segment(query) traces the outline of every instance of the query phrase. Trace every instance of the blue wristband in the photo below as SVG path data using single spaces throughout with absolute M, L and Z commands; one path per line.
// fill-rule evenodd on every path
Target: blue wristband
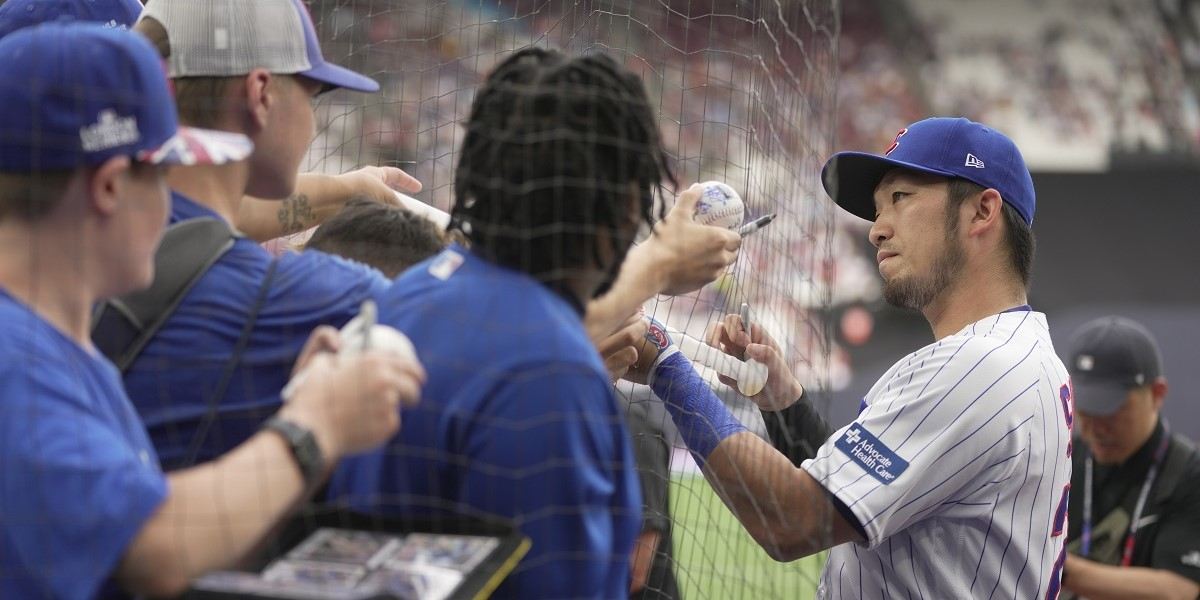
M 710 453 L 726 438 L 736 433 L 747 430 L 730 412 L 709 387 L 707 383 L 695 370 L 686 356 L 677 352 L 667 357 L 656 367 L 652 384 L 653 391 L 664 403 L 682 437 L 699 465 L 703 465 Z

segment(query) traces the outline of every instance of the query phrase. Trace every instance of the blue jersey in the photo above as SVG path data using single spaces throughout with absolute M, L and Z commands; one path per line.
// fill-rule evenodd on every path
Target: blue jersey
M 342 326 L 358 312 L 363 301 L 385 290 L 390 281 L 375 269 L 316 251 L 281 256 L 267 295 L 227 392 L 213 404 L 215 418 L 206 424 L 214 389 L 234 350 L 273 258 L 265 249 L 249 239 L 241 238 L 196 284 L 125 374 L 124 383 L 150 434 L 164 467 L 169 470 L 214 459 L 252 436 L 264 420 L 277 411 L 281 403 L 279 393 L 290 377 L 294 362 L 313 329 L 319 325 Z M 176 192 L 172 197 L 172 222 L 217 214 Z
M 627 598 L 630 554 L 641 523 L 640 496 L 628 433 L 606 372 L 581 323 L 578 311 L 562 298 L 527 276 L 495 265 L 455 246 L 403 274 L 380 300 L 380 321 L 400 329 L 411 338 L 429 375 L 419 407 L 404 411 L 402 431 L 381 450 L 344 461 L 334 478 L 331 495 L 367 511 L 391 511 L 417 518 L 485 514 L 511 519 L 533 543 L 529 553 L 495 595 L 500 598 Z
M 116 368 L 93 351 L 80 347 L 16 299 L 0 291 L 0 408 L 0 598 L 91 598 L 114 593 L 110 578 L 131 541 L 166 497 L 167 485 L 145 431 L 122 389 Z

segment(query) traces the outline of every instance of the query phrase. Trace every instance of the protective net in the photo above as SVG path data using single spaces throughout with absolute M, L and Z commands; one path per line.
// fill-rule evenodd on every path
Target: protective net
M 317 107 L 318 131 L 304 168 L 336 174 L 365 165 L 397 165 L 423 181 L 422 201 L 445 211 L 452 205 L 454 170 L 475 90 L 494 66 L 518 49 L 532 45 L 558 48 L 573 53 L 606 53 L 643 78 L 678 179 L 683 185 L 712 180 L 727 182 L 746 200 L 746 220 L 776 212 L 776 221 L 744 240 L 739 260 L 722 278 L 691 295 L 651 300 L 645 310 L 668 325 L 700 340 L 713 320 L 748 303 L 754 320 L 776 337 L 817 407 L 825 408 L 834 379 L 844 378 L 828 321 L 831 306 L 842 300 L 838 287 L 839 253 L 853 254 L 852 246 L 819 184 L 820 167 L 833 148 L 840 6 L 837 0 L 560 1 L 556 0 L 316 0 L 309 4 L 328 58 L 380 80 L 382 91 L 372 95 L 339 92 L 324 96 Z M 697 471 L 664 412 L 644 386 L 619 385 L 639 451 L 647 519 L 671 530 L 662 543 L 673 550 L 672 568 L 682 596 L 693 598 L 810 597 L 816 586 L 819 557 L 782 565 L 771 560 L 744 532 Z M 714 388 L 752 430 L 763 432 L 763 421 L 752 404 L 705 372 Z M 670 595 L 669 583 L 652 571 L 645 588 Z

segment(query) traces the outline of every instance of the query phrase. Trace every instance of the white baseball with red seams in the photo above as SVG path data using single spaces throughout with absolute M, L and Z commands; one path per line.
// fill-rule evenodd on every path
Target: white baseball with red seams
M 734 189 L 725 183 L 717 181 L 708 181 L 700 184 L 703 190 L 701 197 L 697 204 L 694 218 L 697 223 L 737 230 L 744 222 L 745 209 L 742 199 Z

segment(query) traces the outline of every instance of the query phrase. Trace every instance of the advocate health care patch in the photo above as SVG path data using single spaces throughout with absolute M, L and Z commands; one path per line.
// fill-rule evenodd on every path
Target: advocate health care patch
M 850 459 L 883 484 L 888 485 L 898 477 L 908 468 L 909 464 L 865 428 L 857 423 L 853 423 L 840 437 L 835 445 L 837 449 L 847 455 Z

